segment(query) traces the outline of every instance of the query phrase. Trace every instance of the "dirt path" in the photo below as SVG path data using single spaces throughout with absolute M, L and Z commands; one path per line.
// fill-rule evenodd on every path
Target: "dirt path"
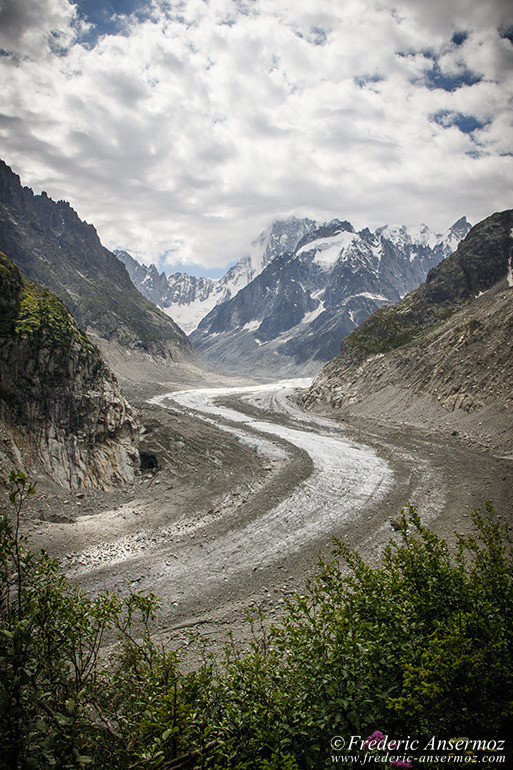
M 66 501 L 55 491 L 50 501 L 58 519 L 32 525 L 35 540 L 61 558 L 68 576 L 92 594 L 105 589 L 153 591 L 162 598 L 162 631 L 178 645 L 186 644 L 188 631 L 198 629 L 212 640 L 214 650 L 225 643 L 228 629 L 242 640 L 249 630 L 243 619 L 249 609 L 262 605 L 271 620 L 278 620 L 285 597 L 301 590 L 308 576 L 316 570 L 317 554 L 329 557 L 332 535 L 343 539 L 374 562 L 385 544 L 395 535 L 390 522 L 406 504 L 413 503 L 434 529 L 447 536 L 469 528 L 471 508 L 493 498 L 504 517 L 512 516 L 511 462 L 497 460 L 457 441 L 440 440 L 428 433 L 362 419 L 341 423 L 329 417 L 304 413 L 292 400 L 294 383 L 213 392 L 206 389 L 174 395 L 173 401 L 162 396 L 142 411 L 146 432 L 143 446 L 158 459 L 159 470 L 114 497 L 97 493 Z M 36 505 L 49 505 L 40 498 Z

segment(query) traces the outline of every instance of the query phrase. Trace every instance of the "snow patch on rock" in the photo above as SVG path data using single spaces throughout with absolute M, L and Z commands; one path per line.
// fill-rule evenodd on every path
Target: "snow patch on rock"
M 334 236 L 318 239 L 306 244 L 297 251 L 296 256 L 313 251 L 317 251 L 313 261 L 324 267 L 331 267 L 338 259 L 341 255 L 343 250 L 347 248 L 358 236 L 356 233 L 344 231 Z

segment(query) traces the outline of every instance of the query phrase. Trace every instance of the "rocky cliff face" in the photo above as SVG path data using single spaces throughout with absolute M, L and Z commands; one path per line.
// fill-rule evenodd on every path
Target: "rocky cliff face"
M 338 409 L 347 408 L 354 413 L 407 419 L 451 425 L 456 432 L 466 429 L 484 444 L 503 452 L 513 452 L 513 238 L 513 210 L 492 215 L 473 228 L 454 253 L 429 273 L 426 282 L 396 305 L 378 311 L 343 341 L 340 353 L 321 370 L 304 401 L 311 407 L 326 404 Z
M 53 292 L 64 301 L 81 328 L 94 335 L 100 345 L 105 341 L 117 344 L 119 348 L 130 353 L 135 350 L 174 361 L 190 358 L 192 352 L 189 342 L 180 328 L 135 289 L 123 264 L 109 251 L 103 247 L 93 226 L 81 221 L 73 209 L 64 201 L 54 202 L 44 193 L 35 196 L 30 189 L 21 186 L 20 180 L 4 162 L 0 160 L 0 249 L 10 257 L 27 278 L 36 282 Z
M 197 351 L 208 360 L 236 372 L 259 370 L 268 374 L 280 375 L 316 373 L 321 365 L 337 353 L 341 340 L 378 308 L 396 301 L 424 280 L 428 271 L 455 248 L 471 226 L 463 217 L 444 234 L 436 235 L 427 228 L 384 227 L 372 233 L 367 228 L 357 233 L 349 222 L 338 220 L 311 228 L 291 251 L 278 255 L 246 286 L 232 299 L 216 306 L 200 323 L 190 338 Z
M 132 481 L 139 462 L 137 447 L 138 429 L 135 413 L 123 397 L 115 378 L 105 365 L 98 351 L 80 330 L 62 302 L 54 295 L 38 286 L 23 279 L 18 269 L 4 254 L 0 254 L 0 464 L 3 475 L 14 465 L 32 472 L 38 466 L 60 484 L 73 488 L 84 487 L 107 487 Z

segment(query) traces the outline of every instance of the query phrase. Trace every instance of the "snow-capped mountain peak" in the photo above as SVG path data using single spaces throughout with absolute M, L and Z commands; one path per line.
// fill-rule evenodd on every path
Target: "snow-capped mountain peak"
M 337 219 L 321 224 L 309 219 L 290 218 L 273 222 L 253 243 L 249 254 L 242 258 L 219 279 L 197 278 L 181 273 L 167 276 L 156 269 L 139 266 L 128 254 L 118 253 L 139 289 L 174 319 L 191 337 L 194 347 L 212 363 L 233 371 L 244 372 L 255 369 L 282 374 L 314 372 L 322 362 L 336 354 L 342 339 L 379 307 L 397 301 L 425 280 L 428 271 L 454 250 L 471 227 L 464 216 L 440 235 L 424 224 L 414 227 L 386 225 L 372 232 L 368 227 L 356 232 L 350 222 Z
M 333 221 L 313 228 L 301 239 L 294 250 L 270 261 L 259 274 L 232 299 L 212 309 L 190 336 L 196 349 L 210 361 L 235 372 L 260 370 L 264 373 L 278 375 L 314 373 L 322 362 L 336 354 L 343 338 L 375 310 L 398 300 L 425 280 L 428 271 L 443 259 L 470 227 L 464 219 L 440 236 L 424 225 L 414 228 L 402 226 L 386 226 L 372 232 L 367 228 L 357 233 L 349 222 Z
M 244 287 L 260 274 L 271 261 L 282 254 L 292 251 L 306 234 L 317 226 L 313 220 L 290 217 L 283 220 L 276 220 L 254 241 L 249 255 L 243 257 L 219 279 L 199 278 L 183 273 L 177 273 L 167 276 L 163 273 L 159 274 L 155 266 L 146 267 L 137 263 L 127 252 L 118 250 L 114 252 L 119 259 L 124 262 L 135 285 L 144 295 L 165 312 L 189 335 L 203 318 L 216 306 L 231 299 Z
M 318 226 L 316 222 L 306 218 L 300 219 L 293 216 L 283 220 L 275 220 L 270 227 L 266 228 L 253 243 L 249 259 L 254 273 L 253 278 L 257 275 L 276 257 L 294 250 L 302 238 Z
M 443 256 L 447 256 L 454 251 L 461 240 L 469 231 L 470 225 L 465 217 L 462 217 L 443 233 L 434 233 L 427 225 L 423 224 L 416 227 L 408 227 L 404 225 L 386 225 L 381 227 L 376 230 L 376 234 L 396 246 L 402 247 L 411 246 L 423 246 L 433 249 L 443 249 Z
M 448 256 L 456 250 L 458 245 L 470 230 L 471 226 L 466 217 L 464 216 L 458 220 L 449 228 L 439 236 L 439 245 L 443 252 L 444 257 Z

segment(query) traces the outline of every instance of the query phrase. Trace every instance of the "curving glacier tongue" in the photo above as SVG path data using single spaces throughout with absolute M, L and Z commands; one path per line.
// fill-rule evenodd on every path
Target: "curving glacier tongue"
M 296 387 L 304 387 L 311 381 L 300 379 L 253 387 L 208 389 L 178 392 L 156 397 L 152 402 L 165 406 L 168 401 L 216 423 L 220 428 L 256 445 L 263 454 L 276 458 L 276 447 L 271 439 L 278 439 L 281 444 L 281 453 L 288 444 L 307 452 L 313 461 L 314 471 L 287 498 L 242 526 L 231 529 L 217 539 L 211 552 L 191 553 L 187 559 L 168 568 L 162 579 L 167 584 L 172 577 L 177 592 L 191 582 L 191 570 L 208 577 L 209 585 L 255 568 L 268 565 L 298 551 L 308 543 L 336 531 L 340 524 L 358 518 L 371 500 L 374 505 L 387 494 L 393 482 L 392 467 L 371 448 L 354 443 L 344 436 L 331 420 L 305 414 L 286 399 Z M 218 403 L 220 399 L 233 397 L 248 402 L 269 416 L 268 420 L 253 418 L 240 409 Z M 274 418 L 284 413 L 298 425 L 277 423 Z

